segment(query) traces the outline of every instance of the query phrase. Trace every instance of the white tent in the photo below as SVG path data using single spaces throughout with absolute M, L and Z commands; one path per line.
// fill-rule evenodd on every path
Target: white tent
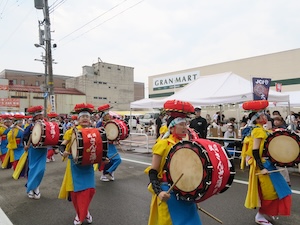
M 130 108 L 162 108 L 165 101 L 161 100 L 149 99 L 140 99 L 142 100 L 138 100 L 130 103 Z
M 290 108 L 291 107 L 299 107 L 300 105 L 300 91 L 292 91 L 288 92 L 282 92 L 283 94 L 288 95 L 289 95 Z M 275 105 L 278 106 L 288 106 L 288 103 L 284 102 L 279 102 L 279 103 Z
M 154 100 L 148 99 L 147 101 L 139 100 L 141 104 L 138 105 L 139 108 L 148 108 L 147 104 L 152 104 L 159 108 L 163 108 L 163 103 L 168 100 L 175 99 L 185 101 L 187 101 L 196 106 L 201 106 L 229 104 L 232 103 L 232 104 L 245 102 L 253 99 L 252 88 L 252 82 L 231 72 L 222 73 L 206 76 L 200 76 L 198 79 L 184 87 L 183 89 L 172 95 L 162 100 Z M 271 102 L 286 102 L 288 105 L 289 99 L 289 95 L 277 92 L 270 90 L 268 100 Z M 135 102 L 131 102 L 131 108 L 137 106 Z

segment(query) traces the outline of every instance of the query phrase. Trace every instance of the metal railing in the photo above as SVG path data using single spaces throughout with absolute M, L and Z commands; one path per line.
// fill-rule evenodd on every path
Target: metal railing
M 135 150 L 134 147 L 137 147 L 146 146 L 147 152 L 148 153 L 150 153 L 149 148 L 149 136 L 145 133 L 130 133 L 128 138 L 125 140 L 120 140 L 120 143 L 123 144 L 129 143 L 130 145 L 129 151 Z M 146 138 L 143 140 L 133 140 L 134 137 L 132 136 L 143 136 Z

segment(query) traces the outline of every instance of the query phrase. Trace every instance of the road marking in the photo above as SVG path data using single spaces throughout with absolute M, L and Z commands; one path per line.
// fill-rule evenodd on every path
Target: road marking
M 149 166 L 152 164 L 150 163 L 144 162 L 136 160 L 129 159 L 125 158 L 122 158 L 122 160 L 135 163 Z M 248 185 L 248 182 L 246 181 L 234 179 L 233 183 L 234 182 L 236 183 Z M 292 193 L 300 195 L 300 191 L 294 190 L 292 190 Z
M 0 207 L 0 225 L 13 225 L 13 224 L 6 215 Z

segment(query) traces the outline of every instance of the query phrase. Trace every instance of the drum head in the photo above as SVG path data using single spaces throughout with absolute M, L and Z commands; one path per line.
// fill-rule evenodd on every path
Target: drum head
M 283 163 L 289 163 L 294 161 L 298 157 L 299 153 L 299 146 L 296 140 L 290 136 L 282 135 L 278 136 L 277 136 L 271 140 L 269 144 L 268 149 L 270 155 L 275 161 Z
M 40 123 L 36 123 L 33 128 L 32 131 L 31 137 L 31 141 L 33 145 L 37 145 L 39 142 L 41 138 L 42 132 L 42 124 Z
M 113 122 L 108 122 L 105 126 L 105 128 L 107 139 L 112 141 L 117 139 L 119 136 L 119 128 L 117 124 Z
M 200 184 L 202 180 L 203 176 L 203 165 L 199 157 L 195 152 L 190 149 L 186 148 L 181 148 L 175 152 L 170 163 L 170 175 L 171 177 L 173 182 L 176 182 L 179 177 L 183 172 L 183 175 L 176 185 L 179 189 L 186 192 L 190 192 L 196 189 Z
M 72 155 L 73 157 L 73 159 L 75 162 L 78 156 L 77 149 L 77 136 L 75 132 L 73 131 L 71 138 L 71 146 L 70 146 Z

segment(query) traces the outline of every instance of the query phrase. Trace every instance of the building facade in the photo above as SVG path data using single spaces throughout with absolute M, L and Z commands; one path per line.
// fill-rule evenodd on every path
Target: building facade
M 118 111 L 130 110 L 130 102 L 144 98 L 144 83 L 134 83 L 134 68 L 118 65 L 106 63 L 100 61 L 90 66 L 83 66 L 82 76 L 74 77 L 59 75 L 53 75 L 55 102 L 55 108 L 57 113 L 68 114 L 73 110 L 75 104 L 85 102 L 89 102 L 97 107 L 108 103 L 113 106 L 113 110 Z M 33 105 L 44 105 L 46 81 L 45 74 L 22 71 L 8 70 L 3 70 L 0 74 L 0 112 L 25 112 L 27 108 Z M 50 110 L 48 106 L 47 110 Z
M 275 84 L 277 83 L 282 84 L 282 91 L 295 91 L 300 89 L 300 65 L 299 61 L 300 57 L 300 49 L 295 49 L 286 51 L 237 60 L 227 62 L 204 66 L 178 71 L 150 76 L 148 77 L 149 89 L 149 98 L 163 98 L 171 95 L 178 91 L 187 84 L 198 78 L 199 76 L 203 76 L 227 72 L 232 72 L 250 81 L 252 77 L 271 78 L 271 89 L 275 90 Z

